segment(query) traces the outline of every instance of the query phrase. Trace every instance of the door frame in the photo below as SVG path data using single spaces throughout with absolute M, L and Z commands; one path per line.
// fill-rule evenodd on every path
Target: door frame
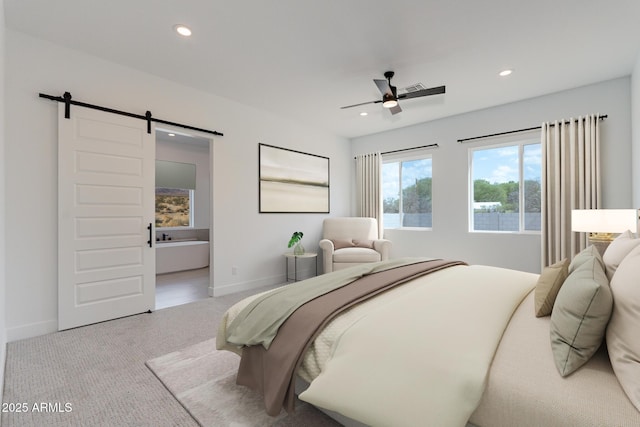
M 155 127 L 155 132 L 160 131 L 169 132 L 186 137 L 206 139 L 208 141 L 209 163 L 209 276 L 208 297 L 214 297 L 214 273 L 213 269 L 214 255 L 214 232 L 213 228 L 214 210 L 214 144 L 215 140 L 213 136 L 209 133 L 167 125 L 162 124 Z M 157 145 L 157 138 L 155 138 L 156 143 Z M 155 225 L 154 230 L 155 233 Z

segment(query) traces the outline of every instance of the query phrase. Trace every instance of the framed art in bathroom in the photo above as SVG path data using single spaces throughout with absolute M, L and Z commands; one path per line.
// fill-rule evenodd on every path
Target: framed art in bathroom
M 260 143 L 259 148 L 259 213 L 329 213 L 330 188 L 329 181 L 329 158 L 317 155 Z

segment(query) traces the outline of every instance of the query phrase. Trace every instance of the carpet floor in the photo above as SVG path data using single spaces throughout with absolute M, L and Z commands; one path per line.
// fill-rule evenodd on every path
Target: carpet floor
M 245 387 L 236 384 L 235 379 L 240 357 L 232 353 L 215 349 L 215 339 L 211 339 L 148 361 L 147 365 L 158 378 L 194 418 L 204 427 L 229 426 L 245 427 L 288 426 L 323 427 L 338 426 L 339 424 L 307 403 L 297 400 L 295 413 L 288 414 L 283 410 L 279 416 L 273 418 L 265 413 L 261 395 Z
M 8 426 L 198 426 L 194 419 L 145 365 L 146 361 L 177 351 L 213 338 L 223 314 L 233 303 L 265 288 L 205 300 L 83 327 L 24 340 L 8 343 L 7 350 L 3 401 L 13 404 L 12 411 L 2 412 L 0 425 Z

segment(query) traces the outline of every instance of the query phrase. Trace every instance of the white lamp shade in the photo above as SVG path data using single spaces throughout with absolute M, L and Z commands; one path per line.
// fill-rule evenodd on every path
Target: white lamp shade
M 636 234 L 638 228 L 638 209 L 586 209 L 584 210 L 572 210 L 571 222 L 572 231 L 579 232 L 606 233 L 622 233 L 628 230 Z

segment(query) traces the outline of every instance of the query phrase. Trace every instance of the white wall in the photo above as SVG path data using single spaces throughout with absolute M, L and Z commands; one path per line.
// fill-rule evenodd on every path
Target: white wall
M 5 252 L 5 153 L 5 129 L 4 112 L 5 98 L 4 94 L 5 34 L 4 5 L 4 0 L 0 0 L 0 130 L 0 171 L 0 402 L 2 402 L 4 378 L 4 372 L 6 353 L 6 296 Z
M 224 132 L 224 137 L 213 137 L 213 205 L 212 218 L 214 266 L 214 287 L 216 294 L 281 282 L 285 277 L 283 253 L 293 230 L 305 232 L 304 244 L 311 251 L 320 239 L 322 219 L 327 215 L 313 214 L 258 214 L 258 142 L 331 157 L 331 215 L 348 215 L 350 211 L 350 187 L 347 183 L 352 179 L 352 165 L 348 140 L 206 93 L 12 31 L 6 31 L 6 103 L 12 107 L 6 111 L 6 175 L 9 182 L 21 184 L 7 188 L 6 199 L 16 202 L 6 205 L 6 245 L 11 248 L 6 254 L 7 335 L 9 341 L 55 331 L 57 327 L 57 103 L 39 98 L 39 92 L 57 96 L 68 90 L 76 100 L 143 114 L 148 109 L 157 118 Z M 237 275 L 232 275 L 232 266 L 237 266 Z
M 640 208 L 640 53 L 635 64 L 631 80 L 632 105 L 631 109 L 632 115 L 632 162 L 633 166 L 632 175 L 632 181 L 633 203 L 632 207 L 636 208 Z
M 156 139 L 156 160 L 163 160 L 194 164 L 196 165 L 196 188 L 194 192 L 194 228 L 203 229 L 209 229 L 211 224 L 210 205 L 210 155 L 208 146 L 186 143 L 178 143 L 161 139 Z
M 439 143 L 439 148 L 433 151 L 433 231 L 386 230 L 385 236 L 393 241 L 392 256 L 429 256 L 460 259 L 476 264 L 485 264 L 536 272 L 540 272 L 540 235 L 468 233 L 468 147 L 487 143 L 481 142 L 464 144 L 458 143 L 459 139 L 537 126 L 543 122 L 593 113 L 608 114 L 608 119 L 602 123 L 601 132 L 603 166 L 604 208 L 631 208 L 631 159 L 630 78 L 627 77 L 519 102 L 424 123 L 398 130 L 357 138 L 352 141 L 352 155 L 378 150 L 385 151 L 434 143 Z M 408 102 L 403 108 L 411 108 Z

